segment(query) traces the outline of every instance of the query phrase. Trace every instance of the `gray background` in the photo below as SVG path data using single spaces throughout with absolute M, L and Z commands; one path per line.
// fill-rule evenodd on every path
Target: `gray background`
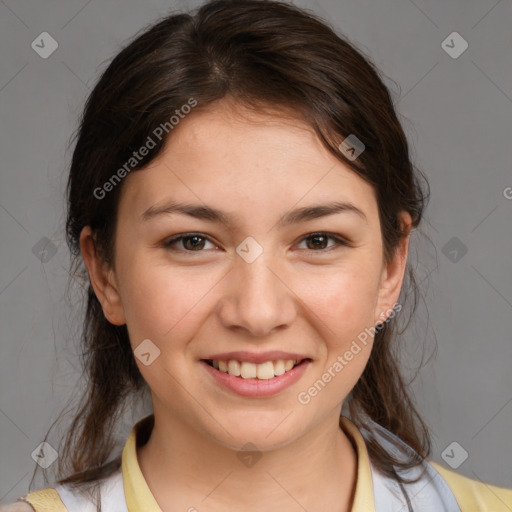
M 424 295 L 415 324 L 406 336 L 406 364 L 411 373 L 421 357 L 421 343 L 425 341 L 427 358 L 437 339 L 438 355 L 428 361 L 412 386 L 420 409 L 432 431 L 434 442 L 433 459 L 447 465 L 441 454 L 455 440 L 469 455 L 457 471 L 472 478 L 512 488 L 512 416 L 511 339 L 512 275 L 510 271 L 512 194 L 511 160 L 512 106 L 512 4 L 505 0 L 387 0 L 313 0 L 297 2 L 323 16 L 376 62 L 393 94 L 418 167 L 428 175 L 433 192 L 423 228 L 412 236 L 411 260 L 416 266 Z M 6 503 L 27 492 L 35 462 L 30 457 L 70 395 L 79 373 L 77 346 L 80 313 L 78 304 L 64 299 L 69 258 L 64 241 L 64 189 L 71 150 L 65 146 L 76 127 L 85 98 L 109 61 L 138 30 L 173 8 L 195 7 L 199 2 L 66 0 L 28 1 L 0 0 L 1 46 L 0 110 L 2 118 L 0 212 L 1 254 L 0 279 L 1 350 L 0 383 L 0 503 Z M 30 45 L 45 30 L 58 42 L 58 48 L 47 60 L 40 57 Z M 468 42 L 469 49 L 454 59 L 440 45 L 455 30 Z M 41 257 L 37 248 L 43 236 L 50 239 L 57 253 Z M 462 451 L 459 447 L 447 452 L 453 461 L 461 457 Z M 133 418 L 128 418 L 123 428 L 129 429 Z

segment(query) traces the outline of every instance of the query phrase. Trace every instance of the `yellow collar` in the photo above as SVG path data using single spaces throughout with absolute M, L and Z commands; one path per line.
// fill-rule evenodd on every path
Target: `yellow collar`
M 135 424 L 131 431 L 122 453 L 122 473 L 128 512 L 162 512 L 150 490 L 142 473 L 137 459 L 136 446 L 146 443 L 154 423 L 154 417 L 152 414 L 142 419 Z M 353 443 L 356 449 L 358 465 L 356 487 L 352 512 L 375 512 L 372 479 L 368 454 L 365 442 L 356 425 L 346 417 L 341 417 L 341 426 L 346 434 Z

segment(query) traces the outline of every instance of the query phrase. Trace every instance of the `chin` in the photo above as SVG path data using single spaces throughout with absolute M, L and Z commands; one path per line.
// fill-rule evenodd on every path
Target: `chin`
M 304 426 L 302 422 L 292 425 L 289 420 L 296 414 L 289 414 L 293 409 L 282 409 L 278 412 L 245 412 L 237 417 L 226 415 L 222 424 L 227 431 L 216 424 L 213 433 L 210 429 L 209 436 L 222 445 L 231 449 L 238 451 L 247 443 L 251 443 L 261 451 L 269 451 L 283 447 L 299 437 Z M 295 424 L 298 418 L 293 418 Z

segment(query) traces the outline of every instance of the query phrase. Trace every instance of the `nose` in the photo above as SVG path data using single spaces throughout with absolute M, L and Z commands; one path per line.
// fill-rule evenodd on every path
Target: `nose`
M 223 326 L 227 328 L 247 331 L 254 337 L 263 337 L 275 330 L 283 329 L 291 325 L 296 315 L 296 296 L 288 286 L 283 272 L 276 263 L 274 259 L 268 258 L 268 254 L 264 252 L 252 263 L 245 262 L 243 258 L 236 258 L 224 295 L 219 301 L 217 308 L 217 313 Z

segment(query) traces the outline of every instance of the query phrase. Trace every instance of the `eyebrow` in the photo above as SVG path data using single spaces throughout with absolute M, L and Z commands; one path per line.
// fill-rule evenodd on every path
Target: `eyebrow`
M 235 216 L 212 207 L 202 205 L 170 201 L 160 206 L 152 206 L 145 210 L 141 216 L 141 220 L 145 222 L 158 216 L 172 214 L 183 214 L 197 219 L 221 223 L 230 227 L 234 224 Z M 284 227 L 302 222 L 308 221 L 327 216 L 342 213 L 351 213 L 355 214 L 367 222 L 367 218 L 364 212 L 348 201 L 339 201 L 318 205 L 314 205 L 296 209 L 289 212 L 283 215 L 278 222 L 279 226 Z

